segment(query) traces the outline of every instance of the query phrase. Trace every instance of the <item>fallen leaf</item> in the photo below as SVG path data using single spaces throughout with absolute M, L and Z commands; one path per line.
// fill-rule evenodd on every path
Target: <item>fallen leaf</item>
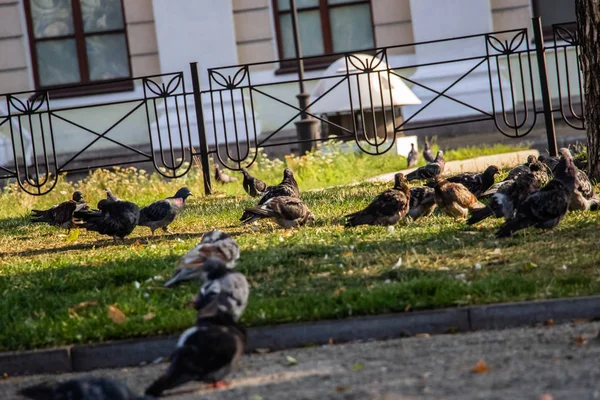
M 256 395 L 252 395 L 250 399 L 251 400 L 263 400 L 263 397 L 259 395 L 255 394 Z
M 268 348 L 256 348 L 255 351 L 256 353 L 261 354 L 265 354 L 270 352 L 270 349 Z
M 572 320 L 572 323 L 576 325 L 584 324 L 589 322 L 589 319 L 581 318 L 576 318 Z
M 587 344 L 588 340 L 585 336 L 579 335 L 581 336 L 577 336 L 574 338 L 574 342 L 578 345 L 583 345 Z
M 407 304 L 405 308 L 404 309 L 405 312 L 408 312 L 411 308 L 411 304 Z
M 353 256 L 353 252 L 349 251 L 350 252 L 345 252 L 341 255 L 344 257 L 351 257 Z
M 426 333 L 419 333 L 415 335 L 415 337 L 420 338 L 430 338 L 431 336 L 430 334 Z
M 489 369 L 487 365 L 482 358 L 477 363 L 471 370 L 471 372 L 476 373 L 484 373 L 488 372 Z
M 154 313 L 150 312 L 143 316 L 143 319 L 146 321 L 152 320 L 156 315 Z
M 142 249 L 143 247 L 139 240 L 135 240 L 137 241 L 135 242 L 131 245 L 131 249 L 132 248 L 136 250 Z
M 333 338 L 330 337 L 329 340 L 329 345 L 334 345 L 334 341 Z
M 356 363 L 352 365 L 352 370 L 355 371 L 359 371 L 363 369 L 364 367 L 362 363 Z
M 336 392 L 342 393 L 343 392 L 344 392 L 350 388 L 350 386 L 346 385 L 342 385 L 344 386 L 338 386 L 335 388 Z
M 114 323 L 119 324 L 123 324 L 126 320 L 127 318 L 124 313 L 120 310 L 114 305 L 110 305 L 109 307 L 108 305 L 108 316 Z
M 549 326 L 553 326 L 554 324 L 554 323 L 553 319 L 549 319 L 545 321 L 544 324 L 544 325 Z
M 538 267 L 538 265 L 532 262 L 527 262 L 525 266 L 525 267 L 529 269 L 533 269 Z
M 72 307 L 68 308 L 68 312 L 69 318 L 75 319 L 80 318 L 76 311 L 85 308 L 85 307 L 94 306 L 98 304 L 97 301 L 85 301 L 87 302 L 82 302 Z
M 345 287 L 341 286 L 343 287 L 339 287 L 341 288 L 335 290 L 334 293 L 335 296 L 339 296 L 340 294 L 346 290 Z
M 70 242 L 74 242 L 78 239 L 80 232 L 80 230 L 78 229 L 72 229 L 69 233 L 65 241 L 68 243 Z
M 288 367 L 289 366 L 297 365 L 298 361 L 293 357 L 289 356 L 286 356 L 286 359 L 288 363 Z
M 542 394 L 539 398 L 539 400 L 553 400 L 553 396 L 550 394 Z

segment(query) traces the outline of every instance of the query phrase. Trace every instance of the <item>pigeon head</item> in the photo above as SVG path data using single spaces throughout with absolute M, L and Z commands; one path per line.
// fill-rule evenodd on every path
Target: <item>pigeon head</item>
M 443 160 L 443 154 L 444 154 L 442 150 L 438 150 L 436 157 L 436 161 L 439 160 Z
M 293 172 L 291 168 L 285 168 L 284 170 L 282 184 L 284 183 L 289 184 L 294 186 L 298 186 L 297 185 Z
M 309 212 L 307 216 L 306 222 L 309 223 L 313 223 L 315 221 L 315 217 L 313 213 L 311 212 Z
M 487 167 L 484 173 L 484 175 L 493 177 L 494 176 L 500 172 L 498 167 L 494 165 L 491 165 Z
M 187 199 L 187 197 L 192 196 L 193 196 L 190 189 L 186 187 L 181 187 L 176 193 L 174 197 L 174 198 L 178 198 Z
M 405 177 L 402 173 L 398 173 L 394 175 L 394 186 L 395 188 L 399 188 L 403 185 L 407 185 L 407 181 Z
M 223 261 L 217 258 L 211 257 L 207 257 L 204 262 L 202 269 L 202 277 L 204 281 L 218 279 L 227 274 L 229 270 L 226 265 Z
M 573 162 L 572 156 L 568 150 L 563 148 L 558 151 L 562 156 L 558 164 L 554 170 L 554 175 L 555 179 L 561 182 L 566 185 L 570 192 L 573 192 L 575 187 L 579 185 L 579 182 L 577 176 L 577 169 Z
M 72 200 L 77 201 L 75 202 L 80 202 L 84 201 L 82 193 L 79 191 L 75 191 L 72 196 Z
M 248 172 L 246 168 L 242 168 L 241 171 L 244 176 L 244 177 L 249 178 L 250 178 L 250 174 Z
M 200 243 L 215 243 L 219 241 L 224 240 L 231 237 L 230 235 L 222 231 L 218 230 L 212 230 L 212 231 L 205 233 L 202 238 Z
M 527 163 L 530 164 L 535 162 L 536 160 L 535 156 L 533 155 L 529 155 L 527 158 Z M 540 161 L 542 160 L 537 159 Z M 544 156 L 539 156 L 542 157 Z
M 414 143 L 411 143 L 411 149 L 414 150 Z
M 430 145 L 428 141 L 426 140 L 425 139 L 424 145 L 424 149 L 426 150 L 430 149 Z
M 107 199 L 109 199 L 113 201 L 117 201 L 118 199 L 112 192 L 109 188 L 106 188 L 105 191 L 106 191 Z
M 569 149 L 565 148 L 560 148 L 559 151 L 560 156 L 563 158 L 568 159 L 572 159 L 572 155 Z

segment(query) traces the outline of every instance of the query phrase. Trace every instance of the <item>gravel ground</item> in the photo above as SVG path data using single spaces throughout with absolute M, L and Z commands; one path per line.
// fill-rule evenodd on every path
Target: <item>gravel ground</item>
M 384 399 L 388 400 L 431 399 L 449 399 L 464 400 L 487 399 L 577 400 L 600 399 L 600 340 L 598 336 L 600 322 L 448 335 L 414 337 L 395 340 L 329 345 L 246 356 L 231 378 L 231 385 L 226 389 L 210 390 L 201 384 L 191 383 L 168 393 L 168 399 L 287 399 Z M 141 393 L 145 387 L 165 369 L 165 364 L 134 368 L 94 371 L 93 375 L 119 378 Z M 50 379 L 66 379 L 87 374 L 65 374 L 58 377 L 48 375 L 6 379 L 0 382 L 0 399 L 20 398 L 15 394 L 19 388 Z M 472 371 L 481 358 L 488 371 L 477 373 Z

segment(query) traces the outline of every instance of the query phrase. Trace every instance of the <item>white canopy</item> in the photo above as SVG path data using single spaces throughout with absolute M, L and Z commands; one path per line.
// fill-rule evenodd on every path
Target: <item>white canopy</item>
M 354 54 L 353 63 L 348 62 L 348 71 L 352 74 L 360 73 L 357 78 L 360 83 L 360 93 L 363 108 L 379 108 L 390 106 L 390 87 L 391 89 L 391 98 L 394 106 L 399 106 L 413 104 L 421 104 L 421 101 L 397 75 L 387 73 L 388 65 L 372 56 L 365 54 Z M 351 110 L 348 88 L 348 82 L 343 82 L 316 102 L 311 108 L 311 112 L 318 114 L 324 114 L 340 112 L 350 112 Z M 341 80 L 337 78 L 327 78 L 319 81 L 311 94 L 310 103 L 314 101 Z M 323 76 L 345 75 L 347 73 L 345 56 L 331 64 L 323 74 Z M 360 109 L 357 80 L 356 76 L 349 76 L 352 99 L 352 105 L 355 111 Z M 354 65 L 374 66 L 373 71 L 383 71 L 377 72 L 363 73 Z M 369 93 L 369 77 L 370 81 L 371 93 Z

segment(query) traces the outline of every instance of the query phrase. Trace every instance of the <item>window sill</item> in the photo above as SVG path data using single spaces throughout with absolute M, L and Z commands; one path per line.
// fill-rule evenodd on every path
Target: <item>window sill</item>
M 62 86 L 46 87 L 37 89 L 41 91 L 47 91 L 50 98 L 53 99 L 60 99 L 105 94 L 129 91 L 134 91 L 134 86 L 133 79 L 128 79 L 126 80 L 118 80 L 99 83 L 84 84 L 80 84 L 68 86 Z

